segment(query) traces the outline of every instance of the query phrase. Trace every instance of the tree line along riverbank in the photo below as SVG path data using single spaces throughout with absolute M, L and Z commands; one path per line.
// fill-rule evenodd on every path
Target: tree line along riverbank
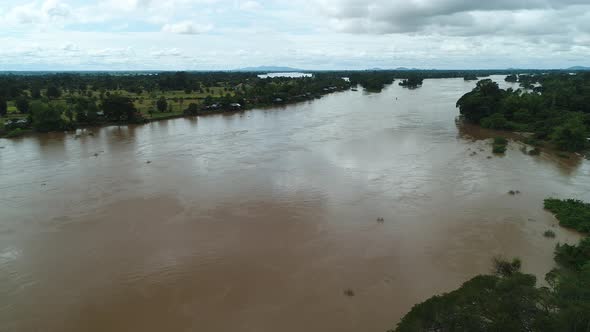
M 500 73 L 511 74 L 506 71 L 455 71 L 433 70 L 371 70 L 367 71 L 314 71 L 311 77 L 260 77 L 259 73 L 227 72 L 101 72 L 55 73 L 22 72 L 18 73 L 0 73 L 0 137 L 18 136 L 28 131 L 38 132 L 71 130 L 78 127 L 111 124 L 139 123 L 184 116 L 223 112 L 291 103 L 320 97 L 326 94 L 359 86 L 370 92 L 380 92 L 385 86 L 394 82 L 395 78 L 401 79 L 400 85 L 409 88 L 419 88 L 424 78 L 442 78 L 475 76 L 482 77 Z
M 527 75 L 510 75 L 505 78 L 507 82 L 519 83 L 519 88 L 500 89 L 497 83 L 487 79 L 480 80 L 472 91 L 462 96 L 456 104 L 465 120 L 482 126 L 486 128 L 530 133 L 527 143 L 534 146 L 549 145 L 560 150 L 575 152 L 587 149 L 589 145 L 590 129 L 590 72 L 574 74 L 562 73 Z

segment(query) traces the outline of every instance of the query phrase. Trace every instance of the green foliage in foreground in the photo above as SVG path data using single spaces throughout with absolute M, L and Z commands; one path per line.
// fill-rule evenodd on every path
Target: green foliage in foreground
M 520 273 L 520 261 L 507 262 L 500 260 L 494 261 L 494 275 L 480 275 L 464 283 L 459 289 L 439 296 L 435 296 L 413 307 L 400 322 L 394 332 L 506 331 L 571 332 L 590 331 L 590 238 L 586 238 L 577 245 L 557 245 L 555 258 L 560 267 L 545 275 L 549 287 L 535 287 L 535 276 Z M 561 224 L 580 229 L 580 225 L 586 225 L 590 205 L 581 201 L 548 199 L 544 206 L 555 213 Z
M 553 270 L 547 277 L 551 287 L 535 288 L 536 277 L 516 271 L 507 275 L 479 275 L 464 283 L 459 289 L 439 296 L 435 296 L 415 306 L 400 322 L 394 332 L 465 331 L 537 331 L 542 332 L 565 331 L 586 331 L 590 323 L 590 264 L 587 257 L 583 266 L 578 270 Z
M 402 320 L 395 331 L 403 332 L 410 331 L 525 331 L 531 330 L 540 331 L 552 331 L 543 329 L 547 324 L 549 313 L 537 303 L 545 304 L 545 293 L 535 288 L 536 279 L 534 276 L 520 273 L 514 273 L 506 277 L 494 275 L 480 275 L 464 283 L 459 289 L 441 296 L 435 296 L 424 302 L 415 306 Z
M 563 266 L 576 270 L 581 270 L 586 263 L 590 262 L 590 238 L 585 238 L 577 245 L 572 245 L 564 244 L 556 246 L 556 252 L 555 259 Z
M 562 200 L 553 198 L 549 198 L 544 200 L 544 207 L 555 215 L 559 221 L 561 226 L 575 229 L 581 232 L 590 233 L 590 204 L 584 202 L 579 200 L 572 199 Z

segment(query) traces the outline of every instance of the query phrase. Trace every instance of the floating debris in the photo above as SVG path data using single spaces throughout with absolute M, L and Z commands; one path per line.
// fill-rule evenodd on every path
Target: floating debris
M 151 161 L 149 160 L 145 162 L 148 164 L 151 164 Z
M 510 190 L 508 193 L 511 195 L 517 195 L 521 193 L 519 190 Z
M 377 217 L 377 222 L 380 223 L 384 223 L 384 218 L 383 217 L 379 217 L 378 219 Z
M 345 290 L 344 291 L 344 295 L 345 295 L 349 297 L 353 297 L 355 294 L 353 290 L 351 289 L 347 289 Z
M 94 153 L 94 156 L 97 157 L 98 157 L 99 154 L 98 153 Z

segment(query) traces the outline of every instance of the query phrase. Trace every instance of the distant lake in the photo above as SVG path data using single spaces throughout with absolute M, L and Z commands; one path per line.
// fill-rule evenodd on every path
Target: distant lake
M 258 75 L 259 78 L 269 78 L 282 77 L 297 78 L 308 77 L 312 77 L 313 75 L 309 73 L 295 72 L 278 72 L 274 73 L 271 73 Z

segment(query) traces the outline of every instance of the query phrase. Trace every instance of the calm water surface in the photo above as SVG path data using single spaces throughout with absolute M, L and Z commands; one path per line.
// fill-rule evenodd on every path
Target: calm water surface
M 409 91 L 394 84 L 379 94 L 350 91 L 332 94 L 311 102 L 265 110 L 158 122 L 136 127 L 108 127 L 95 130 L 95 136 L 76 137 L 72 134 L 52 134 L 0 141 L 0 331 L 381 331 L 391 328 L 418 301 L 455 288 L 474 275 L 488 272 L 492 256 L 522 257 L 525 271 L 541 277 L 553 267 L 552 252 L 556 242 L 576 241 L 577 235 L 556 227 L 557 239 L 546 239 L 541 234 L 556 222 L 542 207 L 542 199 L 550 195 L 590 200 L 590 168 L 587 161 L 560 159 L 548 153 L 535 157 L 524 154 L 520 143 L 512 142 L 505 156 L 490 158 L 490 133 L 456 123 L 455 101 L 476 84 L 458 79 L 425 80 L 423 88 Z M 348 287 L 356 293 L 352 298 L 342 294 Z M 508 190 L 520 190 L 523 194 L 510 197 Z

